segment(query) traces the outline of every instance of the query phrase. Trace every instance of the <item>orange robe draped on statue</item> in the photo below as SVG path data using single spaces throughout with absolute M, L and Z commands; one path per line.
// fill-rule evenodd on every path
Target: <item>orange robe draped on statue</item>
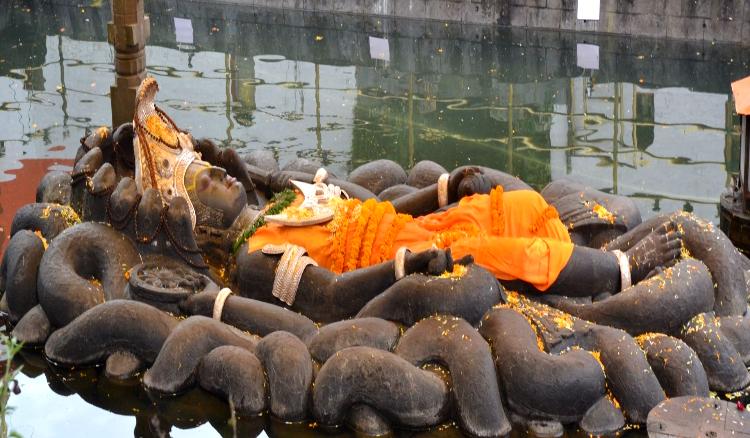
M 462 199 L 457 206 L 446 211 L 415 218 L 397 213 L 389 202 L 349 200 L 337 203 L 334 219 L 326 224 L 301 227 L 289 227 L 273 224 L 262 227 L 249 239 L 249 252 L 262 249 L 265 245 L 291 243 L 305 248 L 310 256 L 322 267 L 340 273 L 394 259 L 397 249 L 403 246 L 414 252 L 429 249 L 433 244 L 440 248 L 450 248 L 455 259 L 471 254 L 476 262 L 503 280 L 522 280 L 543 291 L 553 284 L 571 256 L 573 248 L 569 235 L 554 209 L 537 192 L 525 190 L 506 192 L 499 186 L 488 195 L 475 195 Z

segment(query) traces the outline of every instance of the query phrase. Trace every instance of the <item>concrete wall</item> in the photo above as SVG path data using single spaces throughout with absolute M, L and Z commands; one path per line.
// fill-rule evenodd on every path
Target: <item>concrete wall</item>
M 595 32 L 678 39 L 735 42 L 750 42 L 750 0 L 601 0 L 600 21 L 577 20 L 577 0 L 217 0 L 224 3 L 241 4 L 280 9 L 327 12 L 422 19 L 480 24 L 495 24 L 526 27 Z

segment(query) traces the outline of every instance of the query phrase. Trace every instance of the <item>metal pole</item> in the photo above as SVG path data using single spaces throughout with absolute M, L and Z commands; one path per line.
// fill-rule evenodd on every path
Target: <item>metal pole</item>
M 145 46 L 150 33 L 150 25 L 148 17 L 144 16 L 144 0 L 112 0 L 112 11 L 113 21 L 108 24 L 108 42 L 114 46 L 115 54 L 115 83 L 110 90 L 113 128 L 133 120 L 134 107 L 136 90 L 142 80 L 146 77 Z

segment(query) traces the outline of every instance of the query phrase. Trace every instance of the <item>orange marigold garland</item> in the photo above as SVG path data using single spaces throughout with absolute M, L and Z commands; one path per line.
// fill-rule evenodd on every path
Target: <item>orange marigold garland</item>
M 497 236 L 502 236 L 504 232 L 504 224 L 505 226 L 504 217 L 503 200 L 504 190 L 502 186 L 498 186 L 490 192 L 490 205 L 492 221 L 492 233 Z
M 371 262 L 371 257 L 373 249 L 373 245 L 377 235 L 380 224 L 389 204 L 383 203 L 378 203 L 369 221 L 362 240 L 362 244 L 360 252 L 361 253 L 358 265 L 359 268 L 370 266 Z
M 530 232 L 535 233 L 546 224 L 548 220 L 554 219 L 558 219 L 559 215 L 556 209 L 552 206 L 548 206 L 539 216 L 532 226 Z
M 399 213 L 394 220 L 387 235 L 380 248 L 379 255 L 376 263 L 380 263 L 389 259 L 392 258 L 392 251 L 395 240 L 398 235 L 407 223 L 413 220 L 412 216 L 405 214 L 401 214 Z
M 360 202 L 355 199 L 337 204 L 334 219 L 328 223 L 327 228 L 330 232 L 330 242 L 332 249 L 333 258 L 332 263 L 331 270 L 336 273 L 341 273 L 343 269 L 348 230 L 352 217 L 356 215 L 356 211 L 360 209 Z
M 596 213 L 599 218 L 607 221 L 612 224 L 614 224 L 616 220 L 615 215 L 608 211 L 607 208 L 600 204 L 595 203 L 592 209 L 594 213 Z
M 480 235 L 481 231 L 475 224 L 460 224 L 452 227 L 447 230 L 437 233 L 434 238 L 434 243 L 438 248 L 443 249 L 450 247 L 455 242 L 464 238 L 473 237 Z
M 364 233 L 370 218 L 378 202 L 373 199 L 369 199 L 362 204 L 358 217 L 356 219 L 356 227 L 352 236 L 348 238 L 347 250 L 345 255 L 346 263 L 345 261 L 344 272 L 356 269 Z

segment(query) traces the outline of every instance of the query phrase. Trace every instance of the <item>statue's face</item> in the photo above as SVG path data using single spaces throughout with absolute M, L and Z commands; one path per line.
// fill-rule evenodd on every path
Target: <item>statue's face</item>
M 220 210 L 224 213 L 224 225 L 228 227 L 240 213 L 247 204 L 247 196 L 243 185 L 234 178 L 228 175 L 223 168 L 215 167 L 205 167 L 196 174 L 196 192 L 200 201 L 206 205 L 215 209 Z

